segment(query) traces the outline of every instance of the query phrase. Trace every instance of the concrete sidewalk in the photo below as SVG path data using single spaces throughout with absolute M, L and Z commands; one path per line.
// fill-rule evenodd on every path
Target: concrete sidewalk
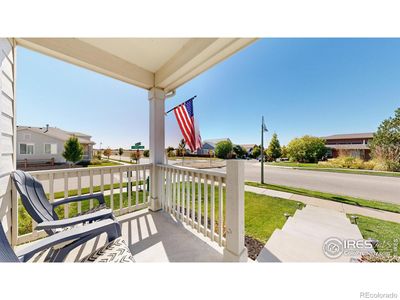
M 302 202 L 302 203 L 318 207 L 330 209 L 334 210 L 348 214 L 357 214 L 378 219 L 400 223 L 400 214 L 389 212 L 368 208 L 355 206 L 338 202 L 328 200 L 305 196 L 284 192 L 272 190 L 256 187 L 245 185 L 245 191 L 281 198 L 291 200 Z

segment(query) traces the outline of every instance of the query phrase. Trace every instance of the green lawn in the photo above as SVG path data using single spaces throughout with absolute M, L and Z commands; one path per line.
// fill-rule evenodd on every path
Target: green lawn
M 245 194 L 245 231 L 246 235 L 250 236 L 264 243 L 269 239 L 275 229 L 279 228 L 281 229 L 286 221 L 285 213 L 293 215 L 298 207 L 297 206 L 298 201 L 288 200 L 247 192 Z
M 389 253 L 392 255 L 400 255 L 400 224 L 393 222 L 358 215 L 357 224 L 364 239 L 372 238 L 378 240 L 379 242 L 377 246 L 376 251 L 380 253 Z M 398 247 L 395 246 L 398 245 Z
M 88 164 L 87 167 L 90 168 L 97 167 L 112 166 L 123 165 L 121 164 L 120 163 L 109 160 L 104 161 L 102 160 L 100 164 Z
M 247 185 L 264 188 L 296 194 L 318 198 L 324 199 L 347 204 L 363 207 L 371 208 L 391 212 L 400 213 L 400 205 L 389 203 L 373 200 L 369 200 L 347 196 L 338 195 L 334 194 L 300 188 L 290 187 L 281 185 L 267 184 L 262 184 L 254 182 L 246 182 Z
M 322 165 L 315 163 L 306 163 L 284 162 L 274 162 L 272 163 L 267 163 L 268 165 L 275 166 L 280 166 L 291 167 L 296 169 L 316 171 L 326 172 L 341 173 L 353 174 L 364 175 L 380 176 L 393 177 L 400 177 L 400 172 L 390 172 L 372 171 L 359 169 L 339 168 L 333 168 Z

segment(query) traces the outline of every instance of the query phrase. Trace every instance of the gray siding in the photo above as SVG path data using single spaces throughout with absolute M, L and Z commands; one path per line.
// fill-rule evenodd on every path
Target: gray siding
M 59 140 L 49 136 L 42 134 L 33 132 L 29 130 L 17 130 L 17 161 L 26 159 L 31 160 L 43 159 L 48 160 L 54 158 L 56 162 L 66 162 L 62 155 L 64 148 L 64 141 Z M 20 143 L 34 144 L 34 155 L 26 155 L 20 154 Z M 44 150 L 44 143 L 57 144 L 57 154 L 46 154 Z M 25 139 L 25 135 L 29 135 L 30 137 L 29 139 Z
M 0 38 L 0 220 L 4 227 L 8 237 L 11 238 L 11 207 L 12 203 L 11 184 L 10 174 L 15 168 L 15 153 L 14 149 L 15 145 L 15 109 L 14 86 L 14 48 L 11 40 L 4 38 Z
M 65 160 L 61 153 L 64 151 L 64 141 L 57 139 L 53 137 L 42 134 L 26 129 L 18 129 L 17 132 L 17 159 L 18 161 L 26 159 L 31 160 L 49 160 L 53 157 L 56 163 L 61 163 L 65 162 Z M 34 145 L 34 154 L 32 155 L 20 154 L 20 145 L 21 143 Z M 46 154 L 44 148 L 46 143 L 53 144 L 57 144 L 57 154 Z M 89 156 L 88 158 L 84 157 L 84 159 L 89 159 L 89 161 L 92 157 L 91 152 L 92 146 L 90 146 L 89 151 L 83 151 L 85 156 L 86 152 L 88 152 Z M 30 138 L 26 140 L 26 135 L 30 136 Z M 87 147 L 85 144 L 81 144 L 86 148 Z

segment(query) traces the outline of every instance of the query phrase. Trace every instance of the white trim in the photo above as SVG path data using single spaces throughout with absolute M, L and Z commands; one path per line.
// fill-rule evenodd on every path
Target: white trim
M 58 144 L 56 143 L 45 142 L 44 144 L 43 142 L 43 153 L 46 154 L 53 155 L 58 154 Z M 50 145 L 50 153 L 47 153 L 46 150 L 46 145 Z M 53 152 L 53 146 L 55 146 L 55 152 Z
M 35 155 L 35 144 L 33 143 L 18 143 L 18 151 L 19 155 L 25 155 L 29 156 L 31 155 Z M 32 153 L 21 153 L 21 145 L 24 144 L 27 146 L 33 146 L 32 149 L 33 149 Z M 25 149 L 28 150 L 28 148 Z

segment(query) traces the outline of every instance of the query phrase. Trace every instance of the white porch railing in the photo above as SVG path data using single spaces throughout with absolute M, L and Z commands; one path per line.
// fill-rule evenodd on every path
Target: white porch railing
M 92 194 L 98 192 L 104 193 L 107 205 L 112 208 L 116 216 L 144 208 L 148 206 L 148 182 L 146 180 L 150 173 L 151 164 L 141 164 L 137 165 L 128 165 L 88 168 L 77 168 L 37 171 L 29 172 L 42 183 L 46 193 L 50 202 L 55 202 L 69 196 Z M 24 210 L 21 203 L 18 201 L 19 195 L 13 199 L 13 207 L 17 207 L 18 214 L 14 214 L 12 227 L 20 229 L 12 231 L 14 232 L 13 240 L 18 244 L 29 242 L 47 235 L 42 231 L 35 231 L 36 224 Z M 95 205 L 93 200 L 89 200 L 72 204 L 67 204 L 60 210 L 56 212 L 64 217 L 70 217 L 94 207 Z M 23 215 L 24 220 L 18 220 Z
M 164 178 L 164 184 L 161 184 L 162 189 L 161 194 L 161 206 L 163 210 L 170 213 L 177 219 L 185 223 L 212 240 L 217 242 L 221 246 L 225 246 L 225 208 L 226 174 L 224 173 L 183 167 L 171 165 L 157 165 L 158 169 L 162 172 L 161 178 Z
M 171 165 L 161 164 L 157 165 L 157 171 L 161 173 L 157 178 L 161 182 L 158 182 L 161 208 L 165 211 L 173 215 L 177 219 L 198 231 L 206 237 L 216 242 L 223 247 L 225 261 L 247 261 L 247 250 L 244 243 L 244 162 L 239 160 L 229 160 L 227 163 L 226 174 L 209 170 L 202 170 Z

